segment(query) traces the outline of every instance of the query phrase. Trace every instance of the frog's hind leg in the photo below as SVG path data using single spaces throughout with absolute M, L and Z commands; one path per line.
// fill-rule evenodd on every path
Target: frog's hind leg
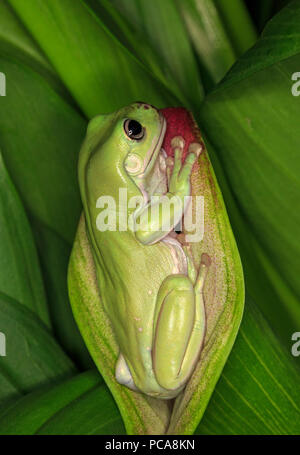
M 180 374 L 185 375 L 189 375 L 193 370 L 201 352 L 203 345 L 206 327 L 206 317 L 204 299 L 203 293 L 204 285 L 207 274 L 211 261 L 210 257 L 205 253 L 201 256 L 201 261 L 196 281 L 194 286 L 195 298 L 195 321 L 192 334 L 183 360 L 182 362 Z
M 199 272 L 194 287 L 191 280 L 188 276 L 179 274 L 168 276 L 163 282 L 159 290 L 156 309 L 154 319 L 153 362 L 153 366 L 156 378 L 161 387 L 172 390 L 182 387 L 186 382 L 193 370 L 201 352 L 205 330 L 205 311 L 203 295 L 203 288 L 208 266 L 208 256 L 202 255 L 201 263 L 199 268 Z

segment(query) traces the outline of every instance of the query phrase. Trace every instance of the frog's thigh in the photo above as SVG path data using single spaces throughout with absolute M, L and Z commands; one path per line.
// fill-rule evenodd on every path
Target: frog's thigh
M 196 309 L 195 308 L 195 292 L 191 280 L 185 275 L 169 275 L 163 282 L 158 293 L 154 322 L 153 359 L 153 367 L 157 381 L 163 388 L 170 389 L 177 389 L 184 381 L 181 370 L 182 365 L 194 327 Z

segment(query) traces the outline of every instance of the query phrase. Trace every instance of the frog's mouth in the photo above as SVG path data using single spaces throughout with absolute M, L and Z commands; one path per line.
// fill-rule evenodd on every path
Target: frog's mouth
M 162 148 L 162 143 L 163 143 L 167 127 L 167 123 L 165 117 L 160 112 L 161 124 L 162 124 L 160 133 L 156 144 L 150 154 L 150 157 L 146 156 L 145 161 L 145 163 L 143 173 L 143 177 L 150 173 L 155 163 Z

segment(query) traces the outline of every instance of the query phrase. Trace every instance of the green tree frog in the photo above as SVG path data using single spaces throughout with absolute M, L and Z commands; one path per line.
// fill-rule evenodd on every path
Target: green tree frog
M 172 138 L 169 157 L 162 147 L 166 131 L 166 119 L 161 111 L 150 105 L 138 102 L 109 115 L 100 115 L 91 120 L 79 157 L 79 181 L 85 216 L 87 233 L 92 249 L 100 295 L 105 309 L 109 317 L 120 351 L 115 370 L 116 381 L 129 388 L 157 398 L 168 399 L 174 398 L 183 390 L 193 371 L 201 353 L 206 327 L 206 318 L 203 291 L 210 263 L 210 257 L 203 252 L 200 263 L 195 264 L 189 253 L 189 246 L 179 240 L 187 206 L 185 202 L 191 192 L 190 178 L 193 166 L 202 150 L 202 144 L 195 142 L 189 143 L 184 159 L 185 138 L 177 134 Z M 126 193 L 126 202 L 120 202 L 120 189 Z

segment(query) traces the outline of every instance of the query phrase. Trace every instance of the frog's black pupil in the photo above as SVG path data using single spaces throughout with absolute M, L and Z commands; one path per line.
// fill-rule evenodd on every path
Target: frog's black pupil
M 128 125 L 128 131 L 130 136 L 137 136 L 141 134 L 142 130 L 142 125 L 138 122 L 134 120 L 130 120 L 129 124 Z

